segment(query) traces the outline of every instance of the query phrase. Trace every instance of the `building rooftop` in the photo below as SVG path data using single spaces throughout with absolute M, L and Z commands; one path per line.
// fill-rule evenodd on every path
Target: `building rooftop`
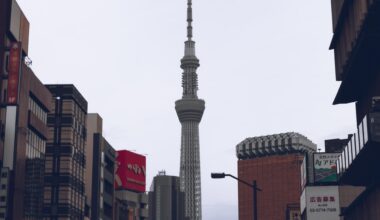
M 236 146 L 236 154 L 239 159 L 249 159 L 268 156 L 271 155 L 279 155 L 284 154 L 301 152 L 302 153 L 313 152 L 317 150 L 317 145 L 310 140 L 304 136 L 298 133 L 294 132 L 287 132 L 289 133 L 284 133 L 262 136 L 253 137 L 247 138 L 241 142 Z

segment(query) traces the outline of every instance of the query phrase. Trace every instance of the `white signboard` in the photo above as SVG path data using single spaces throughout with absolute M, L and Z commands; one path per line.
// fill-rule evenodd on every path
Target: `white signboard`
M 306 204 L 306 212 L 308 220 L 319 220 L 323 219 L 328 220 L 340 220 L 339 193 L 338 186 L 315 186 L 311 187 L 306 187 L 304 193 L 305 195 L 300 199 L 304 199 L 303 203 Z

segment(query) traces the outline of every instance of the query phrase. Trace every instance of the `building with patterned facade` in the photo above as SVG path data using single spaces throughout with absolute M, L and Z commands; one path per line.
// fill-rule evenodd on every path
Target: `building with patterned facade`
M 44 166 L 46 141 L 48 138 L 47 115 L 51 108 L 51 94 L 40 81 L 29 67 L 27 62 L 29 38 L 29 23 L 21 9 L 15 0 L 1 0 L 0 5 L 0 72 L 1 76 L 0 87 L 0 164 L 1 168 L 0 183 L 0 219 L 6 220 L 21 219 L 36 220 L 41 218 L 43 202 Z
M 334 50 L 335 60 L 335 70 L 336 80 L 341 82 L 339 89 L 334 100 L 334 104 L 338 104 L 355 103 L 356 111 L 356 122 L 355 134 L 350 137 L 341 154 L 338 159 L 338 164 L 337 168 L 340 185 L 352 185 L 365 187 L 365 189 L 352 203 L 345 208 L 341 214 L 346 220 L 365 219 L 371 220 L 380 219 L 379 203 L 380 199 L 380 171 L 378 168 L 380 165 L 380 135 L 379 131 L 380 123 L 380 31 L 380 1 L 376 0 L 331 0 L 332 10 L 333 35 L 330 48 Z
M 315 144 L 302 135 L 297 133 L 285 133 L 279 134 L 247 138 L 236 146 L 236 151 L 238 159 L 238 178 L 248 182 L 257 181 L 258 188 L 262 190 L 257 196 L 258 218 L 268 220 L 282 220 L 287 218 L 286 215 L 291 213 L 292 207 L 300 207 L 301 185 L 301 165 L 304 158 L 310 158 L 312 154 L 317 148 Z M 239 182 L 238 187 L 239 220 L 251 220 L 253 217 L 253 204 L 252 189 Z M 307 169 L 312 169 L 313 163 L 310 159 L 307 165 Z
M 84 219 L 85 209 L 85 194 L 84 175 L 86 160 L 85 155 L 86 133 L 87 102 L 77 89 L 72 85 L 68 84 L 66 85 L 46 85 L 53 97 L 50 101 L 52 106 L 52 110 L 48 115 L 48 127 L 49 127 L 45 161 L 45 181 L 44 194 L 43 219 L 77 219 L 79 220 Z

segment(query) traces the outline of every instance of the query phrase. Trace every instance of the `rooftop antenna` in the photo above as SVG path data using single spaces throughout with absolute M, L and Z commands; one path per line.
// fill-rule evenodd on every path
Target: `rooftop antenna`
M 193 21 L 192 14 L 192 1 L 190 0 L 188 0 L 187 17 L 188 26 L 187 27 L 187 36 L 189 41 L 193 40 L 192 39 L 193 34 L 192 21 Z

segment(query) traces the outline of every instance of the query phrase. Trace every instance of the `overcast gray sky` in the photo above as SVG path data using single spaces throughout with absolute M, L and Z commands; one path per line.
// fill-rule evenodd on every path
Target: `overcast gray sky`
M 355 128 L 354 105 L 331 106 L 339 84 L 335 81 L 333 52 L 327 50 L 332 36 L 330 1 L 280 0 L 193 0 L 194 14 L 194 37 L 201 66 L 198 70 L 200 90 L 198 96 L 206 100 L 206 110 L 200 126 L 203 215 L 206 220 L 237 219 L 237 182 L 231 179 L 211 180 L 210 172 L 219 171 L 237 174 L 237 161 L 234 146 L 247 137 L 292 131 L 300 132 L 322 147 L 326 138 L 343 138 Z M 186 0 L 17 0 L 31 23 L 29 55 L 33 61 L 33 70 L 43 83 L 74 83 L 89 102 L 89 112 L 97 112 L 103 117 L 104 135 L 116 149 L 130 149 L 147 155 L 148 188 L 154 175 L 160 170 L 166 170 L 169 175 L 179 175 L 180 127 L 174 108 L 174 101 L 180 98 L 182 93 L 180 61 L 182 57 L 186 33 Z

